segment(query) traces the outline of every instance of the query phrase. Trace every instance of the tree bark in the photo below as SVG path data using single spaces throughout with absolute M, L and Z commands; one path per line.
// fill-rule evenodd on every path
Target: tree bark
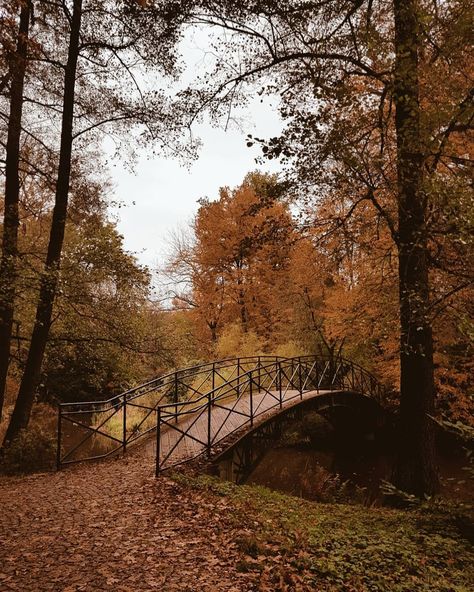
M 70 179 L 73 133 L 73 122 L 76 74 L 79 46 L 82 11 L 82 0 L 74 0 L 67 61 L 65 73 L 61 137 L 58 173 L 54 207 L 46 261 L 42 277 L 34 327 L 26 364 L 13 414 L 5 438 L 5 443 L 11 442 L 21 430 L 28 425 L 36 390 L 39 383 L 42 363 L 50 328 L 54 301 L 58 283 L 61 255 L 66 223 Z
M 16 289 L 18 252 L 19 204 L 20 183 L 19 172 L 21 126 L 23 106 L 23 93 L 28 49 L 29 27 L 31 11 L 31 1 L 26 1 L 21 4 L 16 52 L 11 57 L 9 68 L 11 72 L 10 109 L 6 150 L 5 196 L 1 261 L 0 262 L 0 420 L 2 415 L 10 356 L 10 349 Z
M 436 464 L 434 426 L 429 416 L 434 412 L 435 392 L 433 370 L 433 344 L 429 308 L 430 292 L 429 288 L 428 241 L 426 222 L 426 204 L 423 191 L 423 157 L 420 133 L 419 78 L 418 54 L 419 48 L 419 29 L 416 0 L 394 0 L 395 40 L 395 51 L 396 55 L 394 96 L 396 109 L 395 120 L 397 139 L 399 269 L 399 294 L 401 337 L 400 341 L 401 383 L 399 439 L 398 456 L 392 477 L 395 485 L 401 490 L 421 496 L 435 493 L 439 486 Z

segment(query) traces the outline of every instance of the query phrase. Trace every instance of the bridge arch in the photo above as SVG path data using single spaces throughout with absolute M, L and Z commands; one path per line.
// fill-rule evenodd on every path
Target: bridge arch
M 387 426 L 392 424 L 392 415 L 374 399 L 353 391 L 337 390 L 321 393 L 316 393 L 289 407 L 278 410 L 250 429 L 242 430 L 238 436 L 232 435 L 222 442 L 221 450 L 212 457 L 212 472 L 227 480 L 237 483 L 243 483 L 268 450 L 274 447 L 281 439 L 285 431 L 297 422 L 301 422 L 312 413 L 322 416 L 331 426 L 334 431 L 332 435 L 337 439 L 342 435 L 350 440 L 363 438 L 370 439 L 378 439 L 381 434 L 385 435 Z

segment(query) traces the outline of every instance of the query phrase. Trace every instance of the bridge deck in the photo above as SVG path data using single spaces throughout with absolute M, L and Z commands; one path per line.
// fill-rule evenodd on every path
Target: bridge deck
M 208 438 L 208 417 L 207 408 L 197 413 L 180 419 L 175 427 L 172 421 L 166 427 L 161 429 L 160 446 L 160 458 L 162 463 L 162 469 L 196 457 L 205 451 Z M 217 443 L 234 432 L 249 424 L 250 406 L 250 398 L 248 394 L 240 397 L 237 401 L 233 400 L 227 403 L 213 406 L 211 414 L 211 437 L 213 443 Z M 254 426 L 263 421 L 280 408 L 278 392 L 258 392 L 253 395 Z M 297 390 L 288 390 L 282 393 L 282 408 L 288 408 L 301 401 L 331 392 L 330 390 L 306 391 L 301 396 Z M 146 448 L 149 454 L 156 455 L 156 442 Z

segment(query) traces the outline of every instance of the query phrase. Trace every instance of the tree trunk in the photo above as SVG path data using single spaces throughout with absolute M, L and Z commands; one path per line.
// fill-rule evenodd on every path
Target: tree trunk
M 243 271 L 243 255 L 241 251 L 239 258 L 236 263 L 237 271 L 237 284 L 239 288 L 238 291 L 238 307 L 239 305 L 241 323 L 244 333 L 248 333 L 248 315 L 247 308 L 245 302 L 245 291 L 243 287 L 243 277 L 242 279 Z
M 245 302 L 245 293 L 242 287 L 239 291 L 239 297 L 238 301 L 240 309 L 240 314 L 241 322 L 244 333 L 248 333 L 248 319 L 247 308 Z M 241 282 L 239 280 L 239 285 Z
M 66 224 L 71 165 L 73 120 L 76 72 L 79 49 L 79 39 L 82 11 L 82 0 L 74 0 L 67 63 L 65 74 L 60 151 L 55 200 L 46 261 L 42 277 L 34 327 L 26 364 L 13 414 L 5 438 L 6 443 L 11 442 L 19 432 L 28 425 L 35 394 L 40 378 L 41 368 L 51 323 L 52 311 L 58 283 L 61 254 Z
M 393 476 L 394 483 L 399 489 L 421 496 L 435 493 L 439 486 L 435 455 L 434 426 L 429 416 L 434 410 L 433 342 L 429 312 L 429 298 L 428 254 L 425 199 L 423 192 L 423 159 L 420 135 L 420 120 L 418 62 L 419 37 L 416 0 L 394 0 L 395 36 L 395 94 L 396 116 L 399 237 L 399 290 L 401 337 L 400 347 L 401 375 L 400 419 L 398 456 Z
M 21 5 L 17 45 L 16 50 L 10 61 L 11 80 L 10 101 L 10 109 L 6 150 L 5 194 L 2 247 L 2 255 L 0 265 L 0 420 L 2 415 L 10 356 L 10 349 L 16 288 L 18 252 L 19 204 L 20 181 L 19 174 L 20 144 L 23 103 L 23 92 L 27 58 L 31 4 L 28 0 Z
M 217 340 L 217 322 L 215 321 L 210 321 L 207 323 L 211 333 L 211 340 L 213 344 L 216 344 Z

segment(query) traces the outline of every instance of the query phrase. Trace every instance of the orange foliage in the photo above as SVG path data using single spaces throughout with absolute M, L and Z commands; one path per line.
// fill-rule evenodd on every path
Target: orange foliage
M 195 340 L 204 358 L 267 353 L 294 355 L 309 353 L 341 353 L 371 370 L 390 388 L 396 391 L 399 387 L 399 328 L 397 251 L 390 230 L 374 213 L 373 206 L 362 198 L 350 216 L 346 216 L 348 204 L 343 192 L 321 199 L 309 230 L 299 228 L 286 201 L 278 196 L 278 186 L 274 179 L 253 172 L 236 190 L 222 189 L 218 200 L 202 202 L 193 224 L 193 237 L 177 240 L 170 268 L 176 279 L 184 280 L 185 289 L 177 294 L 176 305 L 187 307 Z M 433 309 L 436 350 L 435 360 L 440 412 L 453 419 L 470 420 L 472 409 L 468 394 L 472 384 L 472 342 L 469 337 L 469 296 L 464 291 L 449 301 L 449 307 Z M 433 300 L 450 289 L 452 279 L 441 267 L 432 271 Z M 377 200 L 389 209 L 390 197 L 379 190 Z

